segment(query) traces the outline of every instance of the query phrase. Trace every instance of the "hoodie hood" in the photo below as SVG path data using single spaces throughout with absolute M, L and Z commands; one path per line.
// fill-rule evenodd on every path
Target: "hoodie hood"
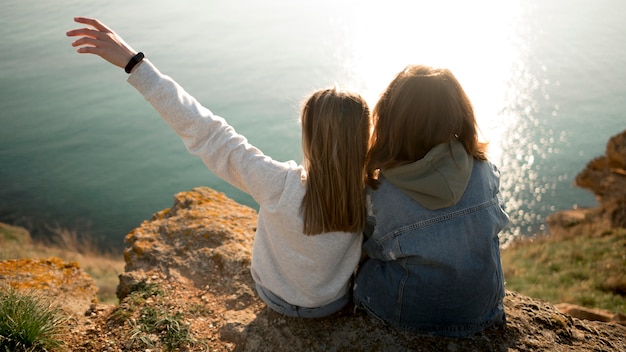
M 470 179 L 473 165 L 473 158 L 465 150 L 462 144 L 456 141 L 435 146 L 421 159 L 413 163 L 389 169 L 381 172 L 385 179 L 408 195 L 423 206 L 429 209 L 434 210 L 451 206 L 457 203 L 463 195 Z

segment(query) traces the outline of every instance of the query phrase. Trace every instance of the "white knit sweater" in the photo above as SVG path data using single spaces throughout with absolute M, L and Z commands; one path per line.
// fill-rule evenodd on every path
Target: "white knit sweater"
M 209 169 L 215 174 L 241 190 L 250 194 L 260 206 L 252 256 L 251 273 L 255 281 L 291 304 L 309 308 L 322 306 L 339 298 L 349 290 L 349 282 L 361 255 L 362 234 L 337 232 L 308 236 L 303 233 L 303 219 L 299 211 L 307 186 L 305 169 L 293 161 L 285 162 L 274 161 L 252 145 L 221 117 L 217 116 L 199 103 L 171 78 L 162 74 L 149 60 L 144 60 L 128 78 L 128 82 L 136 88 L 180 137 L 191 154 L 199 156 Z

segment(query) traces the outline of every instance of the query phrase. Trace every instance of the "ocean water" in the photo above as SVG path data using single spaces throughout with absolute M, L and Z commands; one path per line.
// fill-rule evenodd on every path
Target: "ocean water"
M 76 26 L 71 19 L 76 15 L 97 17 L 122 35 L 135 49 L 143 51 L 162 71 L 173 77 L 206 106 L 222 116 L 264 152 L 278 160 L 301 160 L 298 114 L 301 101 L 315 89 L 336 85 L 360 91 L 372 105 L 388 82 L 407 64 L 420 63 L 451 68 L 472 100 L 485 139 L 490 142 L 490 158 L 502 171 L 502 195 L 512 220 L 503 237 L 504 241 L 545 231 L 545 216 L 557 210 L 596 205 L 593 195 L 572 185 L 573 180 L 590 159 L 603 154 L 608 138 L 626 128 L 626 25 L 622 18 L 626 10 L 626 2 L 615 0 L 403 1 L 372 2 L 323 0 L 312 2 L 285 0 L 248 1 L 158 0 L 149 1 L 3 0 L 0 10 L 0 221 L 28 227 L 37 236 L 47 236 L 56 228 L 68 228 L 90 237 L 108 249 L 122 249 L 125 234 L 157 211 L 172 205 L 172 194 L 198 186 L 211 186 L 243 204 L 258 207 L 251 198 L 212 175 L 197 158 L 188 155 L 181 142 L 135 90 L 125 82 L 126 73 L 95 56 L 76 54 L 64 32 Z

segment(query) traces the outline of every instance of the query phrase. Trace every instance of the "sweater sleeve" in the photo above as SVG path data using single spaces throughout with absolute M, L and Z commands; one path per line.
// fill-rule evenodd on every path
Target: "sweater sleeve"
M 222 118 L 213 114 L 210 110 L 204 107 L 171 78 L 163 74 L 148 60 L 144 60 L 128 78 L 128 82 L 137 89 L 154 108 L 168 125 L 180 136 L 189 152 L 200 157 L 207 167 L 218 176 L 234 186 L 249 194 L 260 204 L 280 196 L 288 172 L 298 168 L 294 161 L 284 163 L 275 161 L 250 144 L 244 136 L 239 134 Z

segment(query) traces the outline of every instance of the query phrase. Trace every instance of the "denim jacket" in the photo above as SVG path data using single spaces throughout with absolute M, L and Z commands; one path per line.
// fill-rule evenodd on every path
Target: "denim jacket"
M 474 160 L 468 184 L 459 200 L 454 205 L 434 210 L 426 208 L 381 176 L 377 190 L 367 189 L 371 204 L 363 248 L 368 257 L 361 265 L 357 274 L 354 290 L 355 304 L 387 324 L 420 333 L 459 337 L 470 335 L 491 325 L 505 321 L 503 302 L 505 293 L 498 234 L 508 222 L 508 216 L 500 206 L 499 197 L 499 173 L 495 166 L 486 161 Z

